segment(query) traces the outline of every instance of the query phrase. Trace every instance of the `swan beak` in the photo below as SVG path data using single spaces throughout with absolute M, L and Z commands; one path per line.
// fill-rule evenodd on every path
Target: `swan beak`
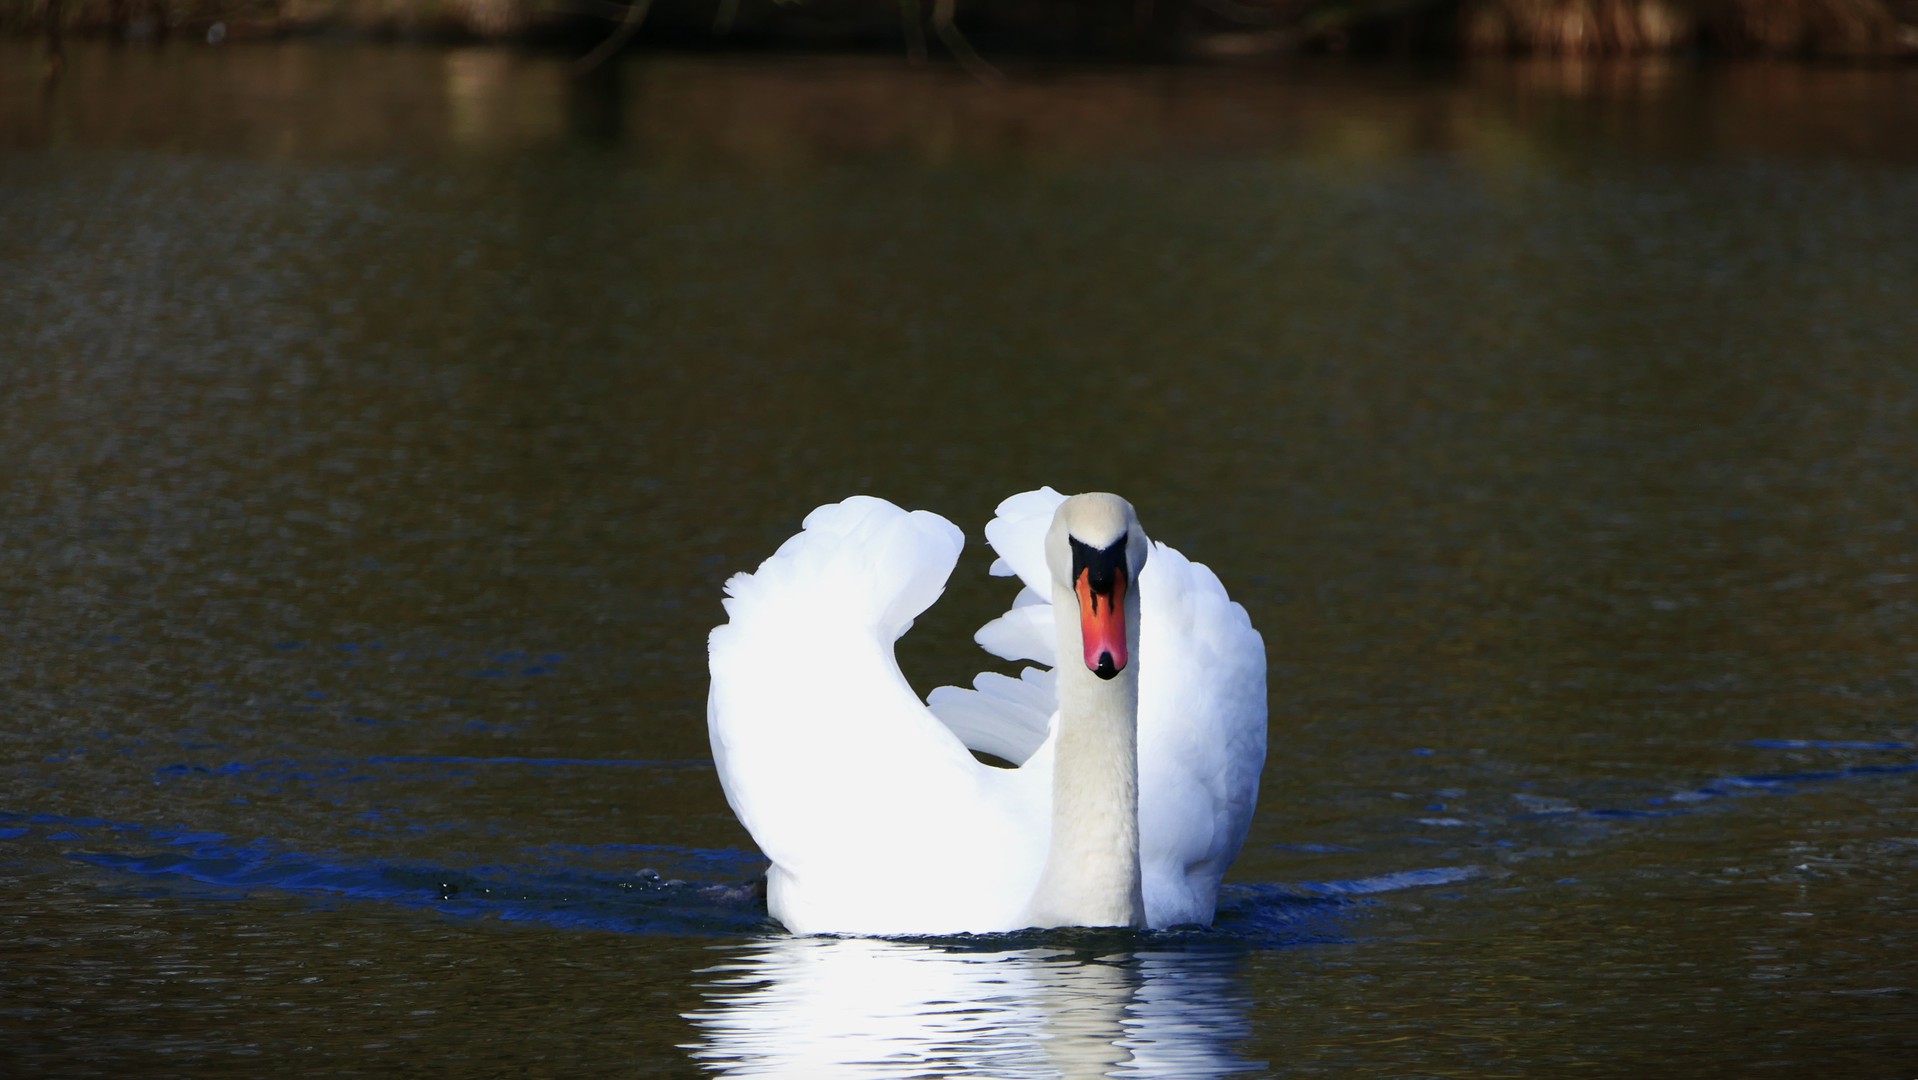
M 1090 568 L 1079 571 L 1074 588 L 1080 607 L 1084 660 L 1087 667 L 1102 679 L 1113 679 L 1128 663 L 1124 601 L 1127 579 L 1124 570 L 1120 569 L 1095 586 Z

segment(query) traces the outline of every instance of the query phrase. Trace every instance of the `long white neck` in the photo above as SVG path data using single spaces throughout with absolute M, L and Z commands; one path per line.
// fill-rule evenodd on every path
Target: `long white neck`
M 1137 729 L 1138 695 L 1137 604 L 1135 596 L 1127 596 L 1127 638 L 1131 662 L 1111 680 L 1101 679 L 1083 664 L 1076 597 L 1055 586 L 1054 608 L 1059 626 L 1057 681 L 1060 715 L 1055 754 L 1050 850 L 1029 912 L 1035 926 L 1145 926 L 1139 851 Z

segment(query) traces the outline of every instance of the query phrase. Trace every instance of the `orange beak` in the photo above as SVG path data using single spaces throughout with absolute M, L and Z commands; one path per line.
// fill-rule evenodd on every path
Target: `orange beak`
M 1112 679 L 1128 662 L 1124 600 L 1127 579 L 1123 571 L 1113 576 L 1109 591 L 1094 590 L 1090 570 L 1082 570 L 1075 581 L 1075 592 L 1079 601 L 1085 666 L 1104 679 Z

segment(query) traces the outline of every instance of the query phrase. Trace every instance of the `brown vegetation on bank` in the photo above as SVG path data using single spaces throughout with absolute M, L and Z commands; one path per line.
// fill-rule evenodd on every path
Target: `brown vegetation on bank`
M 1232 58 L 1304 51 L 1630 55 L 1694 50 L 1708 53 L 1857 59 L 1918 57 L 1918 0 L 1131 0 L 737 0 L 550 0 L 0 0 L 0 29 L 45 35 L 55 51 L 62 31 L 141 38 L 178 33 L 219 38 L 324 33 L 433 39 L 594 40 L 621 25 L 638 41 L 686 47 L 891 48 L 921 55 L 943 47 L 956 55 L 976 45 L 1001 52 L 1099 56 Z
M 1913 51 L 1918 11 L 1905 10 L 1904 26 L 1891 4 L 1876 0 L 1599 0 L 1479 0 L 1462 5 L 1463 46 L 1471 52 L 1514 51 L 1560 54 L 1624 55 L 1698 47 L 1724 53 L 1842 57 L 1884 56 Z

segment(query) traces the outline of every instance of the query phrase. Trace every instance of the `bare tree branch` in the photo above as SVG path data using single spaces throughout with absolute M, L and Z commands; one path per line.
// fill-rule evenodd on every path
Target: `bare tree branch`
M 652 4 L 652 0 L 635 0 L 626 9 L 622 21 L 607 38 L 574 65 L 575 74 L 584 75 L 596 70 L 605 60 L 620 50 L 641 26 Z
M 943 43 L 962 67 L 983 82 L 995 85 L 1004 83 L 1004 76 L 998 69 L 978 54 L 954 23 L 956 0 L 935 0 L 932 19 L 933 28 Z

